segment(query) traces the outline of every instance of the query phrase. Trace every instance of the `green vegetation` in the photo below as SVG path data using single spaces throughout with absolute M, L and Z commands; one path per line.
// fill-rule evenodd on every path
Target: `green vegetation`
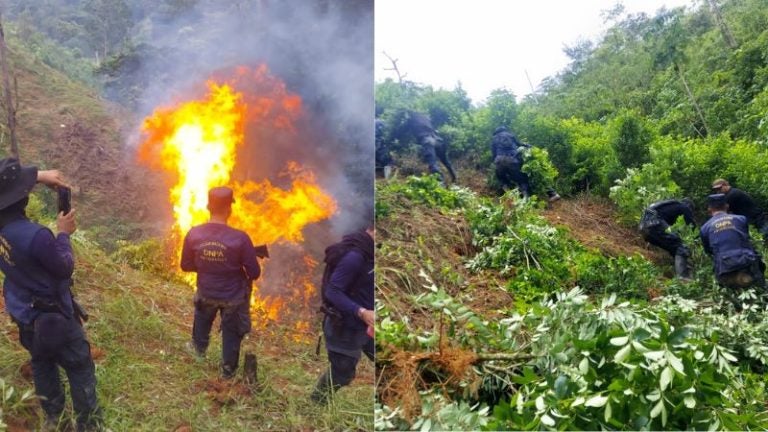
M 460 86 L 450 91 L 412 83 L 387 80 L 376 85 L 376 113 L 387 122 L 386 131 L 393 131 L 403 108 L 420 110 L 432 114 L 439 132 L 450 142 L 450 156 L 460 166 L 486 171 L 490 165 L 490 140 L 495 126 L 506 125 L 524 141 L 548 151 L 548 156 L 559 174 L 556 188 L 561 194 L 592 193 L 606 196 L 619 179 L 635 203 L 620 195 L 615 198 L 625 217 L 658 197 L 689 195 L 700 205 L 711 181 L 720 176 L 754 195 L 768 208 L 768 182 L 765 178 L 765 150 L 768 116 L 768 10 L 760 0 L 727 0 L 698 3 L 692 11 L 677 9 L 660 11 L 656 16 L 626 15 L 619 6 L 608 18 L 613 25 L 598 44 L 588 42 L 565 50 L 573 61 L 563 72 L 547 80 L 536 93 L 519 102 L 509 91 L 495 90 L 487 99 L 473 106 Z
M 220 338 L 215 331 L 205 360 L 198 360 L 183 348 L 191 336 L 193 289 L 172 279 L 168 271 L 156 276 L 153 268 L 140 271 L 114 261 L 89 240 L 89 233 L 77 232 L 73 238 L 77 260 L 74 291 L 91 316 L 86 329 L 96 364 L 97 390 L 109 429 L 116 431 L 153 430 L 289 430 L 302 429 L 325 430 L 368 430 L 372 429 L 373 367 L 369 361 L 361 361 L 356 379 L 351 386 L 339 392 L 333 404 L 323 407 L 312 404 L 308 397 L 317 378 L 327 363 L 324 352 L 315 357 L 315 337 L 307 336 L 300 342 L 293 341 L 294 331 L 289 325 L 254 323 L 254 329 L 243 345 L 243 351 L 257 354 L 259 384 L 253 387 L 245 383 L 240 375 L 231 383 L 219 379 Z M 37 401 L 29 396 L 35 392 L 26 363 L 30 357 L 16 339 L 17 328 L 6 316 L 0 323 L 0 418 L 11 428 L 39 429 L 42 420 Z M 150 243 L 145 247 L 132 248 L 119 256 L 133 257 L 132 264 L 142 268 L 157 252 Z M 316 316 L 307 316 L 318 333 L 320 328 Z
M 456 186 L 446 190 L 428 177 L 382 182 L 377 187 L 378 202 L 389 211 L 378 215 L 377 225 L 384 244 L 378 257 L 377 354 L 384 371 L 378 387 L 377 429 L 550 429 L 762 429 L 768 427 L 768 413 L 765 406 L 768 323 L 765 306 L 750 293 L 744 295 L 748 311 L 736 315 L 720 290 L 713 285 L 710 267 L 699 244 L 692 245 L 698 271 L 695 280 L 686 283 L 662 278 L 658 267 L 641 256 L 607 256 L 573 241 L 566 230 L 550 226 L 534 201 L 521 200 L 512 193 L 497 199 L 482 197 Z M 447 216 L 470 231 L 474 252 L 468 254 L 428 220 Z M 451 270 L 452 261 L 465 262 L 465 270 Z M 695 234 L 682 232 L 691 243 Z M 414 244 L 406 239 L 425 239 Z
M 644 207 L 659 199 L 691 197 L 700 222 L 712 180 L 721 177 L 751 194 L 763 209 L 768 209 L 766 134 L 768 122 L 768 10 L 761 0 L 717 0 L 696 3 L 693 9 L 662 10 L 655 16 L 624 14 L 620 6 L 607 15 L 612 26 L 601 40 L 566 48 L 572 64 L 523 101 L 501 89 L 473 106 L 459 85 L 451 91 L 391 80 L 376 84 L 376 114 L 385 121 L 385 140 L 392 141 L 396 160 L 407 163 L 410 151 L 393 136 L 404 109 L 417 109 L 440 118 L 434 124 L 449 143 L 450 158 L 459 169 L 459 184 L 444 190 L 422 178 L 395 178 L 377 183 L 377 229 L 383 245 L 377 257 L 378 353 L 383 372 L 377 387 L 376 429 L 530 430 L 666 429 L 757 430 L 767 429 L 768 308 L 752 291 L 741 295 L 747 309 L 738 315 L 712 277 L 711 261 L 703 251 L 695 232 L 680 224 L 672 227 L 691 248 L 694 277 L 690 282 L 672 280 L 668 256 L 652 257 L 647 249 L 604 247 L 634 242 L 639 236 L 634 229 Z M 554 178 L 558 192 L 581 207 L 562 201 L 546 212 L 538 201 L 523 202 L 513 191 L 500 197 L 482 196 L 494 189 L 490 145 L 493 129 L 503 124 L 534 148 L 525 170 L 540 187 Z M 614 206 L 593 214 L 589 204 L 610 199 Z M 606 238 L 594 225 L 626 234 Z M 584 217 L 557 212 L 563 205 Z

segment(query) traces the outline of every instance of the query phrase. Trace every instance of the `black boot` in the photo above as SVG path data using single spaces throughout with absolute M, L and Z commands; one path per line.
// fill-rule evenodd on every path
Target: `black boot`
M 331 384 L 330 370 L 326 370 L 319 378 L 315 387 L 310 397 L 312 401 L 318 404 L 326 404 L 332 396 L 334 392 L 340 388 L 341 386 L 337 384 L 332 386 Z
M 691 269 L 687 259 L 688 257 L 684 255 L 676 255 L 674 263 L 675 271 L 676 276 L 681 279 L 688 280 L 691 278 Z

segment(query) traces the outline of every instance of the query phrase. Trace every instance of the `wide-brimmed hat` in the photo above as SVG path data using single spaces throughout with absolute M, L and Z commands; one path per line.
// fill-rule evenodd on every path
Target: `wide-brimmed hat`
M 13 158 L 0 159 L 0 210 L 4 209 L 28 196 L 31 192 L 37 181 L 37 168 L 32 166 L 22 167 L 18 160 Z

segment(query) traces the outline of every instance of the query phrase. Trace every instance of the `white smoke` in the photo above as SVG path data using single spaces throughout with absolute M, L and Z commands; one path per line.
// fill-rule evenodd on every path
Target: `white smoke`
M 288 90 L 302 97 L 305 115 L 298 140 L 279 140 L 281 148 L 260 148 L 254 157 L 274 161 L 273 171 L 264 175 L 273 176 L 284 168 L 284 158 L 291 157 L 317 174 L 319 183 L 335 197 L 339 205 L 339 212 L 331 221 L 331 230 L 337 237 L 358 227 L 370 216 L 373 203 L 373 0 L 243 0 L 229 2 L 202 0 L 189 12 L 170 20 L 147 19 L 140 25 L 142 37 L 135 42 L 154 55 L 145 58 L 134 72 L 146 85 L 140 93 L 138 109 L 142 117 L 162 105 L 168 105 L 198 87 L 215 72 L 243 65 L 252 66 L 265 63 L 272 74 L 283 80 Z

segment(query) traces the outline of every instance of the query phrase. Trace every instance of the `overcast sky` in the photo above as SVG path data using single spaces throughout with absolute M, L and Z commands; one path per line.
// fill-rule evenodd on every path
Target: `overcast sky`
M 482 102 L 493 89 L 505 87 L 520 98 L 531 92 L 546 76 L 552 76 L 567 66 L 569 59 L 563 52 L 563 47 L 575 45 L 581 39 L 597 40 L 607 27 L 603 22 L 602 11 L 612 9 L 619 1 L 623 4 L 627 13 L 645 12 L 652 16 L 662 7 L 692 6 L 692 0 L 377 0 L 375 4 L 375 78 L 378 83 L 388 77 L 396 78 L 395 72 L 383 70 L 393 65 L 382 52 L 396 59 L 400 72 L 407 75 L 405 79 L 452 90 L 459 81 L 475 103 Z M 525 73 L 530 77 L 530 85 Z

